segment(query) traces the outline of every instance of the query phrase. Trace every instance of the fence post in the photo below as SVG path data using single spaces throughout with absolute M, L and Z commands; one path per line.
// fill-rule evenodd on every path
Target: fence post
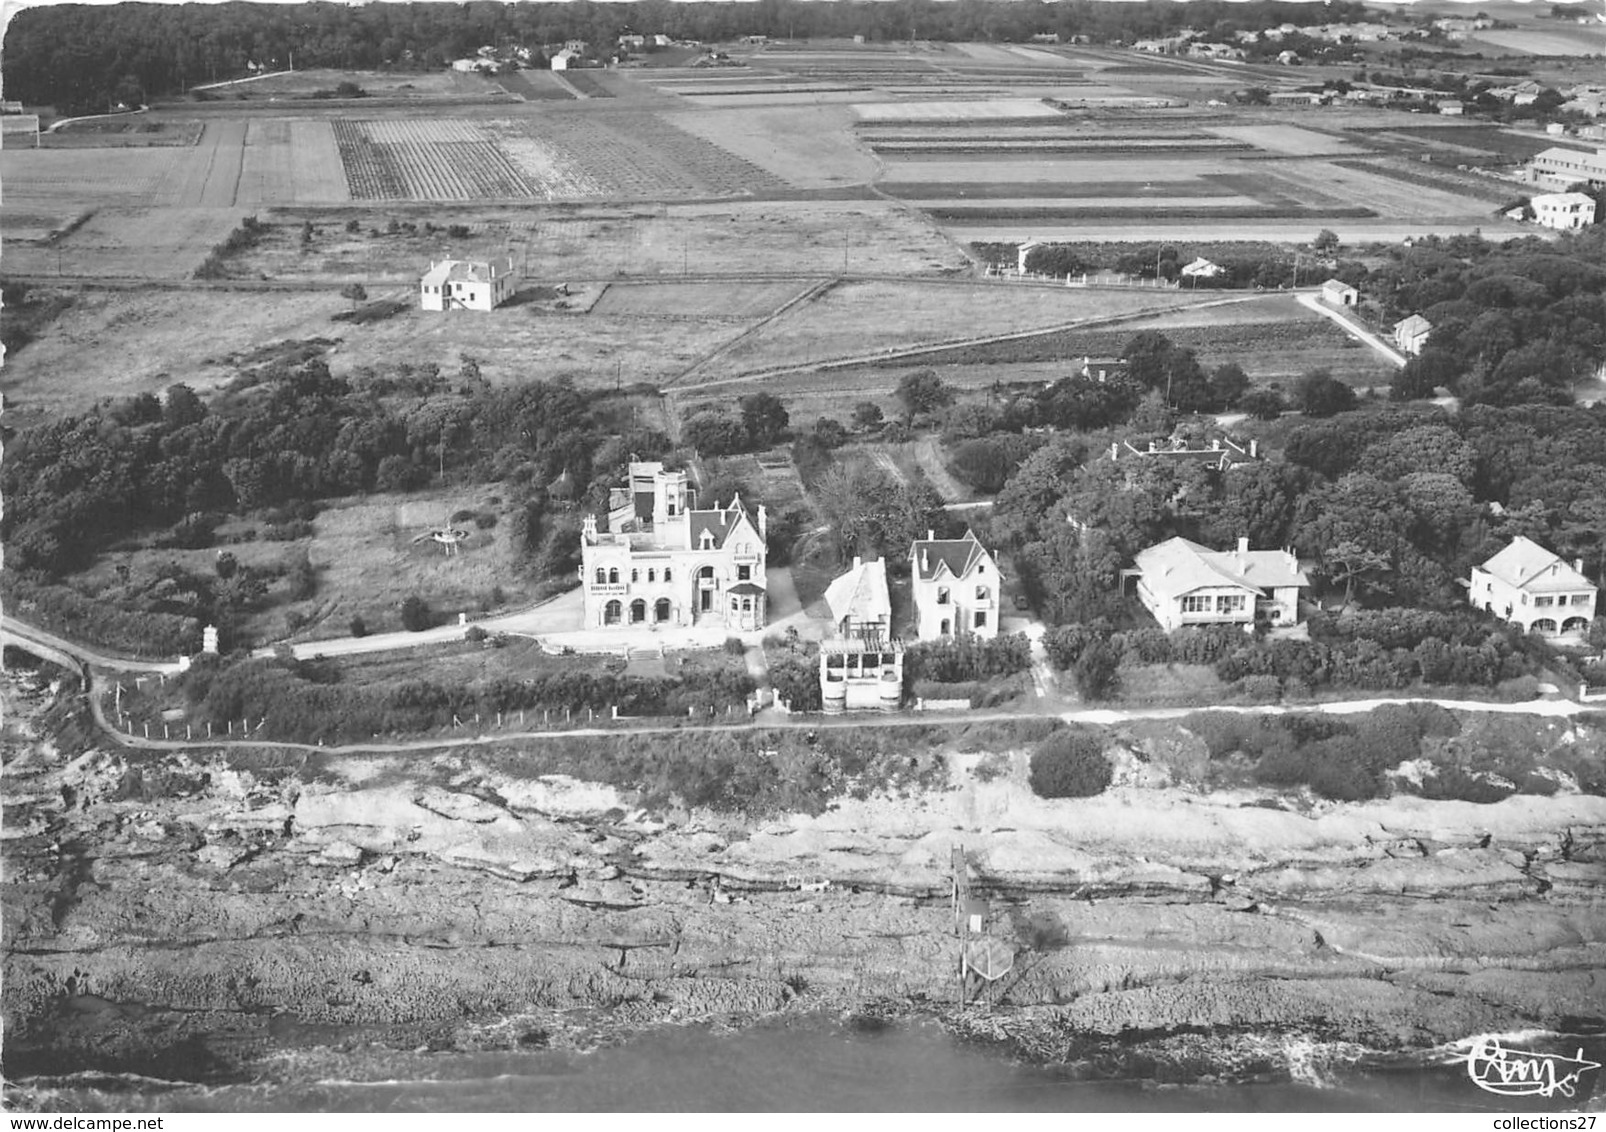
M 143 727 L 144 737 L 148 739 L 149 737 L 149 722 L 144 722 Z
M 164 720 L 163 727 L 163 738 L 165 740 L 170 738 L 168 725 Z
M 192 738 L 191 725 L 188 723 L 186 723 L 186 740 L 188 741 Z

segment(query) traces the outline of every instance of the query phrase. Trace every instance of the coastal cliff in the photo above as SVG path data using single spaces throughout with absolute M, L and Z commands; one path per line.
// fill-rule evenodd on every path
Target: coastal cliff
M 1606 1016 L 1606 798 L 1563 792 L 1480 805 L 1405 797 L 1346 806 L 1228 791 L 1208 794 L 1129 781 L 1092 800 L 1043 802 L 1028 790 L 1024 754 L 944 751 L 937 786 L 839 799 L 821 814 L 750 818 L 710 811 L 642 810 L 628 793 L 562 776 L 520 775 L 514 748 L 361 757 L 238 750 L 184 753 L 60 749 L 52 737 L 52 693 L 13 687 L 6 737 L 3 1003 L 7 1078 L 91 1070 L 191 1080 L 239 1080 L 284 1050 L 582 1048 L 658 1024 L 822 1010 L 872 1018 L 917 1009 L 1034 1058 L 1074 1060 L 1093 1043 L 1192 1033 L 1300 1032 L 1377 1049 L 1422 1048 L 1488 1031 L 1600 1029 Z M 993 903 L 987 931 L 1015 951 L 1014 971 L 979 993 L 991 1010 L 960 1009 L 949 867 L 953 845 L 966 850 L 973 890 Z

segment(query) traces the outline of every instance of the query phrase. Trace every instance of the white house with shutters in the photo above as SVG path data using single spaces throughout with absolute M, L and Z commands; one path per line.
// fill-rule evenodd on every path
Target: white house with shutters
M 1470 604 L 1524 630 L 1547 636 L 1584 636 L 1593 620 L 1599 589 L 1583 575 L 1581 558 L 1570 564 L 1532 540 L 1519 535 L 1504 549 L 1473 570 L 1468 584 Z
M 1235 550 L 1217 551 L 1177 536 L 1137 554 L 1135 569 L 1123 571 L 1123 578 L 1136 577 L 1138 598 L 1167 632 L 1191 625 L 1238 624 L 1249 630 L 1262 617 L 1274 627 L 1288 627 L 1299 623 L 1299 593 L 1311 583 L 1291 551 L 1250 551 L 1247 539 L 1240 539 Z
M 763 505 L 750 513 L 737 495 L 727 504 L 699 510 L 686 472 L 666 470 L 661 462 L 631 462 L 628 485 L 612 491 L 606 532 L 591 514 L 582 522 L 580 571 L 587 627 L 649 630 L 664 627 L 709 627 L 732 631 L 763 629 L 767 614 L 766 546 L 767 518 Z
M 1001 615 L 1000 589 L 1003 579 L 994 559 L 971 531 L 967 531 L 963 539 L 937 540 L 929 530 L 927 539 L 914 541 L 910 551 L 911 573 L 917 635 L 920 640 L 941 640 L 968 633 L 987 638 L 997 637 Z
M 422 276 L 420 296 L 422 309 L 431 311 L 470 310 L 490 311 L 508 300 L 515 293 L 517 278 L 510 258 L 504 257 L 487 261 L 445 260 L 431 263 L 430 269 Z

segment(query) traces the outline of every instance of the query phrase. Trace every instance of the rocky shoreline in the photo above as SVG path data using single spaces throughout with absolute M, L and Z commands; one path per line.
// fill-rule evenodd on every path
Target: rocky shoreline
M 8 1079 L 91 1071 L 203 1082 L 257 1078 L 287 1051 L 583 1049 L 675 1022 L 742 1024 L 773 1015 L 830 1012 L 867 1025 L 913 1013 L 940 1018 L 955 1033 L 1037 1061 L 1074 1062 L 1121 1046 L 1187 1051 L 1192 1034 L 1299 1033 L 1371 1050 L 1423 1049 L 1480 1033 L 1532 1029 L 1595 1033 L 1606 1029 L 1606 799 L 1576 794 L 1514 797 L 1490 806 L 1400 798 L 1366 804 L 1272 809 L 1260 798 L 1121 785 L 1097 799 L 1046 803 L 1029 794 L 1020 757 L 1001 776 L 972 774 L 982 754 L 947 753 L 948 788 L 841 802 L 819 815 L 752 820 L 703 812 L 644 813 L 612 789 L 554 776 L 519 778 L 502 752 L 355 758 L 59 750 L 50 733 L 55 692 L 11 674 L 7 700 L 4 813 L 4 1068 Z M 992 1008 L 960 1009 L 948 876 L 953 844 L 969 853 L 975 888 L 994 902 L 989 931 L 1016 950 L 1016 969 L 991 990 Z

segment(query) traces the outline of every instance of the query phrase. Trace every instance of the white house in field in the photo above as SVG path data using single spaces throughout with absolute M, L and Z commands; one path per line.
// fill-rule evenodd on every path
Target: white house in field
M 492 310 L 512 297 L 516 289 L 517 278 L 510 258 L 503 257 L 487 261 L 445 260 L 431 263 L 430 269 L 422 276 L 420 296 L 422 309 L 434 311 L 463 310 Z
M 1419 314 L 1413 314 L 1393 325 L 1393 335 L 1395 343 L 1402 352 L 1412 355 L 1419 355 L 1426 344 L 1432 329 L 1432 324 Z
M 1597 206 L 1593 197 L 1580 192 L 1537 194 L 1530 201 L 1536 223 L 1547 228 L 1562 230 L 1573 230 L 1587 227 L 1595 222 Z
M 1136 577 L 1138 598 L 1167 632 L 1191 625 L 1238 624 L 1250 630 L 1260 614 L 1275 627 L 1296 625 L 1299 619 L 1298 604 L 1300 592 L 1311 583 L 1291 551 L 1251 551 L 1247 539 L 1240 539 L 1234 551 L 1217 551 L 1177 536 L 1137 554 L 1135 569 L 1123 571 L 1123 578 Z
M 921 640 L 940 640 L 968 633 L 994 639 L 999 629 L 1002 578 L 995 561 L 971 530 L 961 540 L 937 540 L 929 530 L 927 539 L 913 541 L 910 554 L 917 637 Z
M 736 495 L 727 505 L 698 509 L 685 471 L 666 471 L 661 462 L 636 462 L 629 464 L 629 485 L 611 492 L 607 531 L 600 530 L 595 514 L 582 520 L 580 571 L 587 627 L 652 628 L 702 626 L 742 632 L 764 627 L 767 614 L 766 548 L 767 518 L 763 505 L 751 514 Z
M 1471 604 L 1525 630 L 1547 636 L 1586 634 L 1593 620 L 1599 589 L 1582 574 L 1582 559 L 1569 564 L 1534 541 L 1520 535 L 1493 557 L 1471 571 L 1469 597 Z

